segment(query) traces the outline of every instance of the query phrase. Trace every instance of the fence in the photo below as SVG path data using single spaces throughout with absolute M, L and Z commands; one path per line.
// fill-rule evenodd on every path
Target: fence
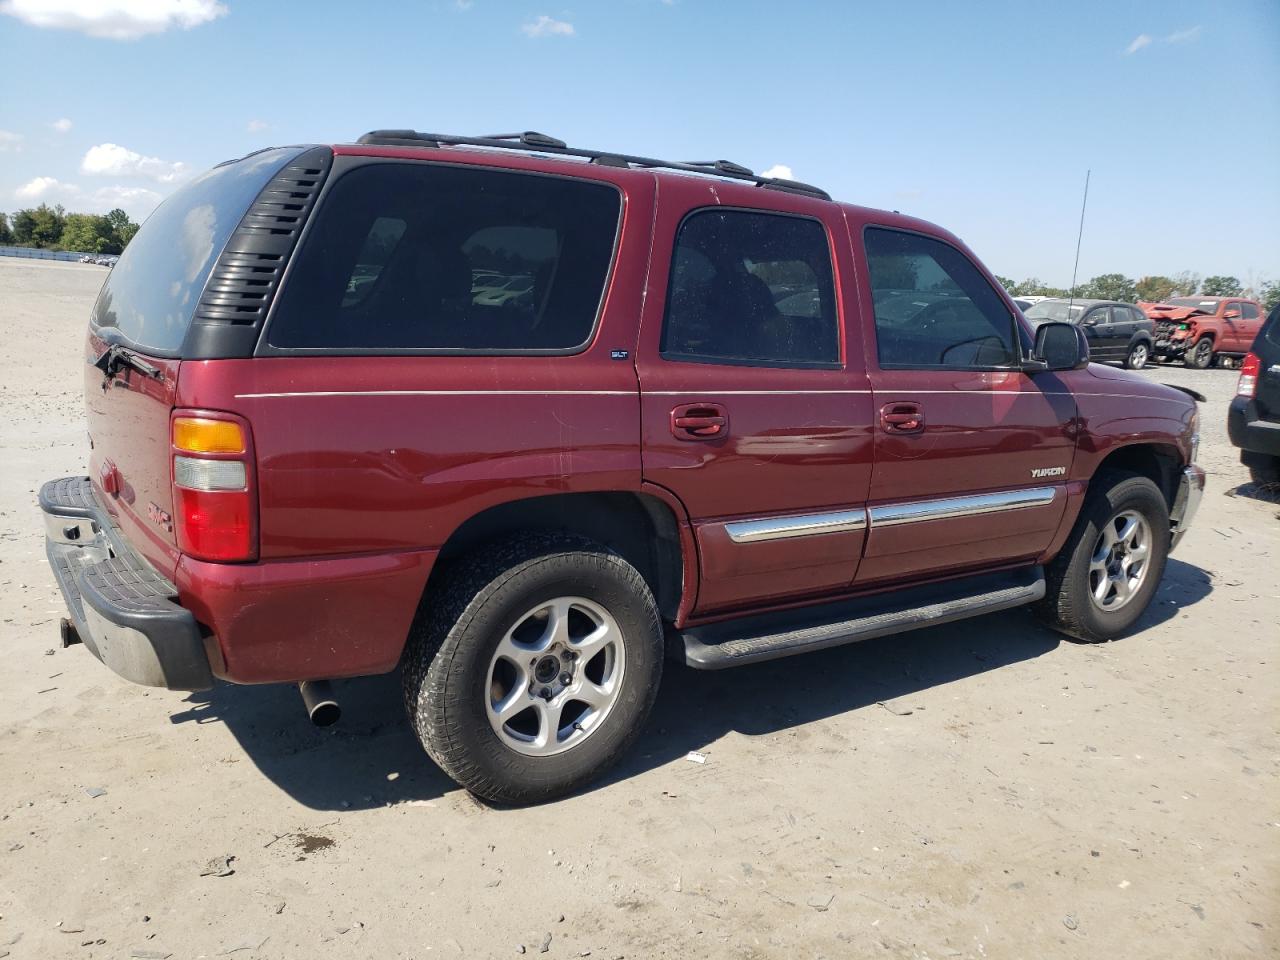
M 24 247 L 6 246 L 0 245 L 0 256 L 5 256 L 35 259 L 69 261 L 77 261 L 83 256 L 99 256 L 95 254 Z

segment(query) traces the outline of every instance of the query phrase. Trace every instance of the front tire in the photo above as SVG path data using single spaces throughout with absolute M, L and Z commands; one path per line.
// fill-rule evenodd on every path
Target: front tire
M 1124 362 L 1125 369 L 1141 370 L 1147 365 L 1151 355 L 1149 345 L 1144 341 L 1139 341 L 1131 346 Z
M 1167 560 L 1171 538 L 1168 506 L 1162 493 L 1148 477 L 1110 471 L 1095 477 L 1075 526 L 1064 547 L 1046 570 L 1046 595 L 1036 606 L 1036 612 L 1048 625 L 1086 642 L 1102 642 L 1125 635 L 1145 612 L 1159 586 Z
M 1184 364 L 1190 368 L 1203 370 L 1208 368 L 1212 365 L 1214 360 L 1213 343 L 1212 339 L 1206 336 L 1199 339 L 1184 355 Z
M 630 563 L 598 543 L 581 538 L 529 535 L 477 552 L 461 562 L 427 593 L 405 652 L 403 687 L 408 718 L 423 747 L 444 772 L 469 791 L 491 801 L 518 804 L 541 802 L 569 793 L 600 775 L 628 749 L 640 732 L 656 696 L 663 664 L 662 630 L 656 604 L 647 583 Z

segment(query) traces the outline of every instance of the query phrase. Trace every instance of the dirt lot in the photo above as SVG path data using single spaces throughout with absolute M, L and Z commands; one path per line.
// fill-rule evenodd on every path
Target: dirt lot
M 1043 629 L 1020 611 L 718 675 L 670 668 L 653 720 L 634 754 L 595 790 L 532 810 L 493 809 L 471 800 L 432 766 L 403 725 L 395 677 L 343 683 L 344 721 L 325 732 L 308 726 L 295 689 L 222 687 L 194 696 L 130 686 L 78 648 L 56 651 L 61 602 L 46 563 L 35 495 L 42 480 L 85 470 L 80 389 L 83 324 L 104 268 L 0 259 L 0 312 L 5 346 L 0 486 L 0 607 L 5 658 L 0 701 L 0 957 L 506 957 L 523 953 L 562 957 L 1190 958 L 1276 956 L 1280 951 L 1280 809 L 1278 772 L 1280 505 L 1252 496 L 1223 424 L 1236 373 L 1162 368 L 1147 375 L 1206 392 L 1203 461 L 1211 476 L 1204 505 L 1139 633 L 1108 646 L 1077 645 Z M 222 874 L 205 876 L 210 858 L 225 858 Z

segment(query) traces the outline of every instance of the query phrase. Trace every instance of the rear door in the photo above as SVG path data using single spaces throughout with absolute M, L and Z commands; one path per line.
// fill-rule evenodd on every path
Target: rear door
M 1237 349 L 1243 351 L 1247 350 L 1257 336 L 1262 326 L 1261 312 L 1257 304 L 1249 301 L 1241 301 L 1234 306 L 1240 311 L 1240 316 L 1236 321 L 1239 332 L 1239 339 L 1240 345 Z
M 876 412 L 875 461 L 870 493 L 870 534 L 857 580 L 863 584 L 924 578 L 999 564 L 1029 562 L 1048 546 L 1065 507 L 1065 483 L 1074 451 L 1075 402 L 1068 390 L 1052 374 L 1033 378 L 1020 371 L 1023 331 L 988 275 L 952 239 L 871 223 L 853 225 L 864 313 L 875 320 L 865 325 L 868 338 L 867 359 Z M 904 289 L 917 310 L 900 309 Z
M 855 576 L 866 529 L 865 506 L 871 470 L 871 401 L 858 338 L 848 339 L 842 320 L 841 287 L 853 270 L 839 211 L 830 202 L 731 184 L 663 177 L 661 181 L 648 288 L 637 360 L 641 389 L 644 482 L 671 490 L 686 507 L 697 539 L 701 581 L 694 614 L 844 589 Z

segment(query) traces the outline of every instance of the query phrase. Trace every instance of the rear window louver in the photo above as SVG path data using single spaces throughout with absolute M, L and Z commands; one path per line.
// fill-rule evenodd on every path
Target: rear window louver
M 251 356 L 260 330 L 278 288 L 285 267 L 332 164 L 332 150 L 320 146 L 302 154 L 278 172 L 249 207 L 221 253 L 209 277 L 195 311 L 183 355 L 192 359 L 233 355 Z

